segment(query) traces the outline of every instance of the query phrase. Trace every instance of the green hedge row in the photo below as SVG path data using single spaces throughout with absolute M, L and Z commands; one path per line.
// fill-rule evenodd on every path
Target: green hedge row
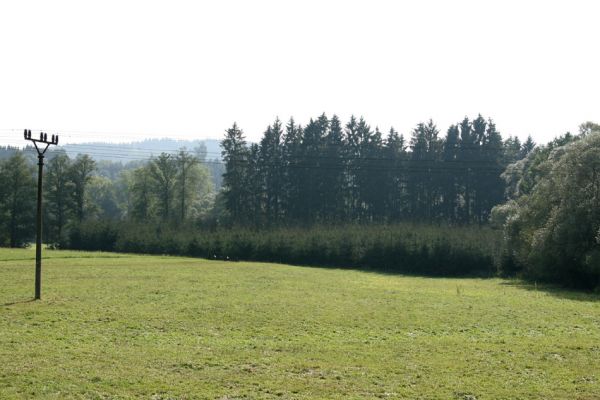
M 209 231 L 108 222 L 93 222 L 76 227 L 71 231 L 69 243 L 62 246 L 73 249 L 127 252 L 135 253 L 178 255 L 235 261 L 239 260 L 273 262 L 301 265 L 367 269 L 397 273 L 439 276 L 461 276 L 465 275 L 488 276 L 496 275 L 502 239 L 498 232 L 486 227 L 453 227 L 407 224 L 362 226 L 358 225 L 304 228 L 277 228 L 268 230 L 228 229 Z

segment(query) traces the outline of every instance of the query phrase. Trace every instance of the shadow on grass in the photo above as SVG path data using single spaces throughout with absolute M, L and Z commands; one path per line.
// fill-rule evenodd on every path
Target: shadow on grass
M 420 273 L 408 270 L 354 266 L 352 267 L 346 267 L 322 265 L 303 265 L 279 263 L 296 267 L 319 268 L 334 270 L 349 270 L 380 275 L 399 276 L 404 276 L 413 278 L 454 280 L 459 281 L 465 279 L 478 279 L 483 280 L 501 278 L 493 272 L 492 267 L 487 270 L 474 271 L 470 273 L 452 274 Z M 600 302 L 600 294 L 589 290 L 565 287 L 559 285 L 546 283 L 541 284 L 515 278 L 505 278 L 499 285 L 509 286 L 529 291 L 544 293 L 557 298 L 569 300 L 592 302 Z
M 282 264 L 296 267 L 319 268 L 333 270 L 341 270 L 354 271 L 371 274 L 379 275 L 416 278 L 431 279 L 461 280 L 464 279 L 479 279 L 484 280 L 496 278 L 498 277 L 486 271 L 480 271 L 468 273 L 456 274 L 421 273 L 409 270 L 366 267 L 349 267 L 329 266 L 307 265 L 301 265 L 280 263 Z
M 13 306 L 13 305 L 31 303 L 36 301 L 35 299 L 31 298 L 31 299 L 16 301 L 3 304 L 4 307 Z
M 569 300 L 592 302 L 600 302 L 600 294 L 589 291 L 565 288 L 558 285 L 533 283 L 521 280 L 511 280 L 500 283 L 503 285 L 514 287 L 530 291 L 544 293 L 557 298 Z

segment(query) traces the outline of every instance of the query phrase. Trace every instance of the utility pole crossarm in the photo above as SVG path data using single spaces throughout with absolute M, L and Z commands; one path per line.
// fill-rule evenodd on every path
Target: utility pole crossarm
M 25 130 L 24 133 L 24 139 L 33 142 L 37 149 L 37 144 L 35 143 L 43 143 L 47 145 L 46 148 L 47 149 L 49 145 L 57 145 L 59 139 L 58 135 L 51 135 L 50 140 L 48 140 L 48 136 L 47 133 L 40 132 L 40 134 L 39 139 L 32 135 L 31 130 Z
M 46 133 L 40 132 L 39 139 L 32 137 L 31 130 L 24 130 L 24 139 L 32 142 L 38 154 L 38 181 L 37 204 L 36 233 L 36 259 L 35 282 L 35 299 L 37 300 L 41 299 L 41 275 L 42 229 L 42 205 L 43 175 L 44 155 L 50 145 L 57 145 L 59 139 L 58 135 L 51 135 L 49 142 L 48 137 Z M 42 151 L 38 146 L 38 143 L 45 144 L 45 146 Z

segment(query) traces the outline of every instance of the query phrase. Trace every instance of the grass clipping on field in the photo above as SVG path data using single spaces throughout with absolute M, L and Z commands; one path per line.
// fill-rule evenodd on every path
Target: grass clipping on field
M 0 249 L 0 398 L 222 398 L 440 398 L 475 399 L 498 398 L 596 398 L 600 392 L 600 297 L 540 287 L 535 288 L 503 280 L 421 278 L 336 269 L 325 269 L 245 262 L 233 263 L 187 258 L 53 251 L 45 251 L 41 302 L 33 302 L 34 251 Z

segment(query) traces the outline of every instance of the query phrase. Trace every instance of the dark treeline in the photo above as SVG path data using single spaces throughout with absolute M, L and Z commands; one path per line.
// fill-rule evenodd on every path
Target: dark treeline
M 373 129 L 362 119 L 351 118 L 344 126 L 337 117 L 321 116 L 304 126 L 297 125 L 292 118 L 285 127 L 278 119 L 268 127 L 259 143 L 247 143 L 241 130 L 235 125 L 227 131 L 222 144 L 224 169 L 222 190 L 215 197 L 202 152 L 181 150 L 177 154 L 163 153 L 147 161 L 140 160 L 124 165 L 83 155 L 72 158 L 60 151 L 49 154 L 45 176 L 44 236 L 46 242 L 65 248 L 107 250 L 190 255 L 196 256 L 377 269 L 434 275 L 489 274 L 497 268 L 499 236 L 490 230 L 485 234 L 477 227 L 464 227 L 461 235 L 451 234 L 449 225 L 480 225 L 486 222 L 493 206 L 503 201 L 505 183 L 500 177 L 507 164 L 523 158 L 534 146 L 531 140 L 522 145 L 517 138 L 502 139 L 493 122 L 480 117 L 451 126 L 443 138 L 433 121 L 418 124 L 407 139 L 392 128 L 385 136 L 377 128 Z M 0 198 L 0 209 L 3 214 L 2 245 L 20 246 L 34 240 L 35 158 L 31 153 L 5 149 L 13 155 L 1 161 L 0 176 L 4 183 Z M 19 171 L 19 177 L 10 178 L 13 171 Z
M 284 127 L 278 119 L 267 128 L 260 143 L 247 143 L 241 130 L 234 124 L 223 141 L 224 186 L 215 197 L 209 173 L 198 154 L 182 150 L 175 154 L 164 153 L 151 159 L 123 165 L 80 155 L 73 159 L 60 152 L 49 153 L 45 179 L 44 241 L 65 248 L 197 256 L 217 259 L 271 261 L 308 265 L 347 267 L 431 275 L 516 275 L 531 279 L 593 289 L 600 286 L 600 125 L 589 123 L 583 124 L 579 135 L 566 134 L 545 145 L 535 147 L 530 138 L 523 145 L 515 138 L 502 139 L 493 122 L 480 117 L 451 126 L 442 138 L 433 121 L 418 124 L 407 139 L 392 129 L 385 138 L 377 128 L 371 129 L 364 120 L 352 118 L 343 128 L 338 118 L 323 115 L 302 127 L 292 120 Z M 31 152 L 0 148 L 0 245 L 22 246 L 33 240 L 35 208 L 35 158 Z
M 256 226 L 270 226 L 284 224 L 395 222 L 402 221 L 460 223 L 485 223 L 493 206 L 503 201 L 505 185 L 500 176 L 507 165 L 524 157 L 535 147 L 530 137 L 523 145 L 516 137 L 503 140 L 492 120 L 486 120 L 480 115 L 472 121 L 467 118 L 449 128 L 443 138 L 433 121 L 418 124 L 407 139 L 392 128 L 385 136 L 378 128 L 372 129 L 364 119 L 352 117 L 345 125 L 335 115 L 330 119 L 324 114 L 302 127 L 292 119 L 284 126 L 278 119 L 266 129 L 259 143 L 247 143 L 242 130 L 235 124 L 228 130 L 222 144 L 225 166 L 223 199 L 232 223 Z

